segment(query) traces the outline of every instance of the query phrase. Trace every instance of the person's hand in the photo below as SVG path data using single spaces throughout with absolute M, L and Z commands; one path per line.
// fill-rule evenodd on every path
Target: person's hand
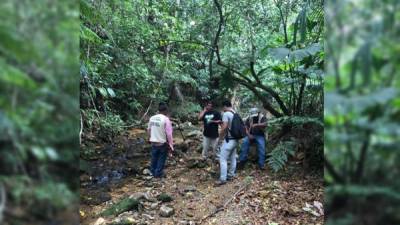
M 172 145 L 168 145 L 168 153 L 169 157 L 172 157 L 174 152 L 174 149 Z
M 250 134 L 248 136 L 250 140 L 254 139 L 254 136 Z
M 255 128 L 259 125 L 256 124 L 253 124 L 252 123 L 251 128 Z

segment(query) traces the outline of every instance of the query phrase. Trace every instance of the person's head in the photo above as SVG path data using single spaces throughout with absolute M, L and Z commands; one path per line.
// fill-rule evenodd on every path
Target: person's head
M 225 100 L 225 102 L 224 100 L 222 104 L 224 111 L 225 111 L 233 107 L 232 106 L 232 105 L 230 101 L 229 100 Z
M 205 107 L 206 109 L 207 110 L 212 110 L 214 105 L 212 101 L 208 101 L 208 103 L 207 101 Z
M 168 107 L 166 103 L 164 102 L 160 102 L 158 107 L 158 111 L 163 114 L 167 114 L 168 112 Z
M 255 108 L 251 108 L 249 112 L 250 112 L 250 117 L 257 117 L 259 115 L 260 111 L 258 108 L 254 107 Z

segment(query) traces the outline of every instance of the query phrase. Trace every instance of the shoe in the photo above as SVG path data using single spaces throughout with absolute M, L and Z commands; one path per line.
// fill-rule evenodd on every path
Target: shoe
M 163 174 L 159 176 L 152 176 L 155 178 L 162 179 L 163 178 L 167 178 L 167 175 L 165 174 Z
M 267 170 L 266 169 L 266 167 L 264 166 L 258 166 L 258 170 L 263 171 Z
M 226 181 L 218 180 L 215 184 L 216 186 L 220 186 L 226 184 Z
M 245 162 L 242 162 L 242 161 L 238 163 L 236 167 L 237 170 L 243 170 L 245 165 Z
M 228 176 L 227 179 L 227 181 L 231 181 L 236 179 L 236 176 Z

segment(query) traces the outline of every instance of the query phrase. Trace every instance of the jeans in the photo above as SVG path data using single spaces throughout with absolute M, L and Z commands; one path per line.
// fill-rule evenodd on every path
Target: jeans
M 250 145 L 252 142 L 256 142 L 258 154 L 258 164 L 262 169 L 265 165 L 265 137 L 260 135 L 254 135 L 254 139 L 252 140 L 251 140 L 247 137 L 244 138 L 243 141 L 239 158 L 240 163 L 243 163 L 247 161 L 248 154 L 250 146 Z
M 151 159 L 151 163 L 150 170 L 153 176 L 156 177 L 160 177 L 163 175 L 163 171 L 167 157 L 168 153 L 168 145 L 166 144 L 160 146 L 152 145 Z
M 227 180 L 227 176 L 233 177 L 235 176 L 236 164 L 236 149 L 238 142 L 239 141 L 235 140 L 230 139 L 227 143 L 225 139 L 221 148 L 219 160 L 220 162 L 220 179 L 221 181 L 225 181 Z M 228 172 L 228 159 L 230 162 L 229 174 Z
M 211 147 L 212 150 L 212 153 L 215 154 L 216 152 L 218 142 L 218 138 L 212 138 L 204 136 L 203 137 L 203 144 L 202 157 L 205 158 L 208 156 L 208 151 Z

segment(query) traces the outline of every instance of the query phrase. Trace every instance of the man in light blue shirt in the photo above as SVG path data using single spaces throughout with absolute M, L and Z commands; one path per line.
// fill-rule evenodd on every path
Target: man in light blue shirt
M 231 127 L 232 122 L 235 111 L 232 109 L 232 105 L 230 101 L 227 100 L 223 102 L 223 106 L 224 112 L 222 118 L 222 124 L 221 131 L 219 136 L 219 140 L 223 142 L 220 153 L 219 161 L 220 163 L 220 177 L 216 184 L 217 185 L 221 185 L 225 184 L 227 180 L 231 179 L 235 176 L 236 164 L 236 157 L 237 153 L 236 148 L 238 144 L 238 140 L 233 139 L 229 131 Z M 230 163 L 230 167 L 228 172 L 228 160 Z

